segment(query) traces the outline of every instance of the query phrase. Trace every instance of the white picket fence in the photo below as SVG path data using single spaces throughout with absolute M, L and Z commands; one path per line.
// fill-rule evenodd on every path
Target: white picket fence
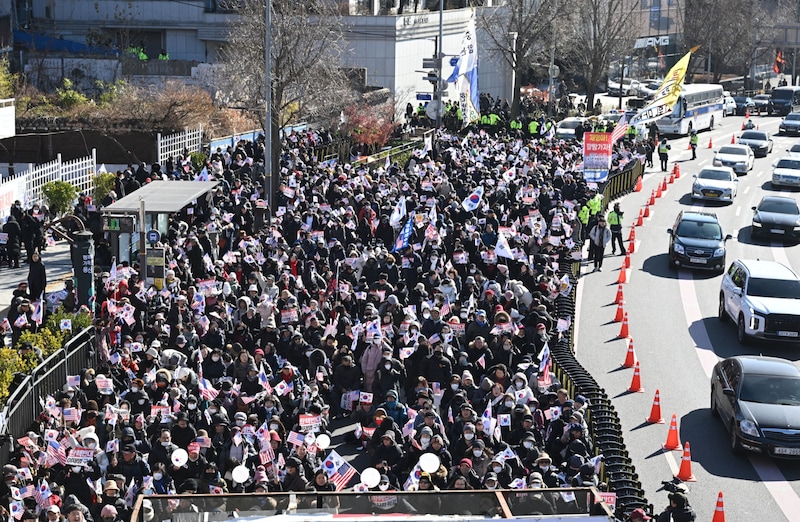
M 164 165 L 168 160 L 184 153 L 184 151 L 193 152 L 200 152 L 202 149 L 202 142 L 203 134 L 202 125 L 192 129 L 186 128 L 181 132 L 164 136 L 159 132 L 157 136 L 158 160 L 159 165 Z
M 96 171 L 96 150 L 92 149 L 92 155 L 63 162 L 60 152 L 55 160 L 37 166 L 29 165 L 28 169 L 20 171 L 0 184 L 0 193 L 3 197 L 3 204 L 19 200 L 27 207 L 44 202 L 42 188 L 46 183 L 59 180 L 75 185 L 79 192 L 90 193 L 93 187 L 93 177 Z M 0 214 L 4 214 L 7 208 L 0 208 Z

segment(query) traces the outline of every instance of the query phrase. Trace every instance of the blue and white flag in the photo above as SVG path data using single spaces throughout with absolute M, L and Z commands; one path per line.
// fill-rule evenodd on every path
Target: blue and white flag
M 462 39 L 462 46 L 459 58 L 452 75 L 447 79 L 448 83 L 456 83 L 459 99 L 459 103 L 463 116 L 464 126 L 480 118 L 478 80 L 478 60 L 476 30 L 474 16 L 469 22 Z
M 394 247 L 392 253 L 403 249 L 409 246 L 411 237 L 413 233 L 413 220 L 410 216 L 403 228 L 400 232 L 395 241 Z
M 470 212 L 476 210 L 479 206 L 482 200 L 484 190 L 482 186 L 478 186 L 469 196 L 462 201 L 462 206 L 466 211 Z
M 403 218 L 407 216 L 406 198 L 403 194 L 400 198 L 394 208 L 390 217 L 390 226 L 395 227 L 401 223 Z

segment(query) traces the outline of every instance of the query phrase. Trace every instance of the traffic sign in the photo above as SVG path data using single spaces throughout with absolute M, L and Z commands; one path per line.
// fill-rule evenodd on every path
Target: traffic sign
M 424 69 L 436 69 L 438 66 L 437 60 L 434 58 L 423 58 L 423 62 L 422 67 Z
M 149 230 L 146 235 L 147 237 L 148 242 L 152 244 L 159 242 L 160 238 L 160 233 L 156 230 Z
M 438 83 L 439 79 L 439 77 L 436 73 L 432 72 L 429 72 L 423 79 L 432 83 Z
M 416 99 L 419 101 L 428 101 L 432 100 L 433 96 L 432 93 L 416 93 Z

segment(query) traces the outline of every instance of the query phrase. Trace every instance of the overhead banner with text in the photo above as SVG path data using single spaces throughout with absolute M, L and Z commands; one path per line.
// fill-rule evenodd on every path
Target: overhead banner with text
M 652 101 L 640 110 L 631 120 L 631 124 L 636 125 L 643 125 L 656 120 L 668 114 L 672 109 L 681 94 L 691 55 L 695 48 L 685 55 L 671 68 L 659 89 L 654 95 Z
M 584 177 L 587 182 L 601 183 L 606 181 L 608 177 L 611 165 L 613 149 L 612 137 L 611 133 L 601 132 L 589 132 L 584 134 L 583 145 L 583 163 Z

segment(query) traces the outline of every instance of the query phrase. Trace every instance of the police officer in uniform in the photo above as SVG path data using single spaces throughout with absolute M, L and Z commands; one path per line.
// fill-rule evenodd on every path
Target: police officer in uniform
M 658 146 L 658 152 L 660 160 L 662 173 L 667 171 L 668 155 L 670 149 L 671 151 L 671 146 L 667 143 L 667 139 L 665 138 L 661 140 Z
M 624 255 L 626 250 L 625 249 L 622 236 L 622 223 L 623 213 L 620 209 L 619 203 L 615 203 L 612 211 L 608 214 L 607 219 L 611 232 L 611 237 L 612 255 L 616 255 L 616 245 L 619 244 L 620 255 Z
M 692 130 L 690 138 L 690 144 L 692 152 L 692 160 L 696 160 L 696 150 L 698 145 L 699 139 L 697 135 L 697 131 L 696 130 Z

